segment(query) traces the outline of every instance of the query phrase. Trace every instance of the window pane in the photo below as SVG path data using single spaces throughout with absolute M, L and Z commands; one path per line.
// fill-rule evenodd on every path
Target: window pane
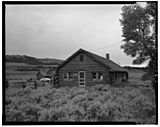
M 95 80 L 96 78 L 96 73 L 94 71 L 92 74 L 92 79 Z
M 69 79 L 72 80 L 73 78 L 73 73 L 71 72 L 69 72 Z
M 82 82 L 86 81 L 83 79 L 78 80 L 81 82 Z
M 84 72 L 80 72 L 79 76 L 81 77 L 79 78 L 84 78 Z
M 80 55 L 80 61 L 83 61 L 84 57 L 83 59 L 83 55 Z
M 115 71 L 115 77 L 117 80 L 117 73 Z
M 64 73 L 63 75 L 64 79 L 67 79 L 68 77 L 67 73 Z
M 99 80 L 103 80 L 103 76 L 101 72 L 98 73 L 98 78 Z
M 81 82 L 79 85 L 84 85 L 86 84 Z

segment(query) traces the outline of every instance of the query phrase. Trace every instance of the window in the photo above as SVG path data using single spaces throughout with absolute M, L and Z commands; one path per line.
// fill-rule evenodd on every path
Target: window
M 94 71 L 92 74 L 92 79 L 95 80 L 97 79 L 96 73 Z
M 116 72 L 115 75 L 115 79 L 123 78 L 122 77 L 122 73 Z
M 98 75 L 98 80 L 103 80 L 103 76 L 101 72 L 99 72 Z
M 68 73 L 63 73 L 63 79 L 66 80 L 68 79 Z
M 80 57 L 80 61 L 83 61 L 84 59 L 84 57 L 81 53 Z
M 80 78 L 84 78 L 84 72 L 79 72 L 79 76 Z
M 103 76 L 102 72 L 93 72 L 92 75 L 92 80 L 103 80 Z
M 66 80 L 73 80 L 73 72 L 66 72 L 68 73 L 63 73 L 63 79 Z
M 117 76 L 117 72 L 113 73 L 115 74 L 115 79 L 119 78 Z
M 119 74 L 118 72 L 117 74 L 117 79 L 118 79 L 120 75 Z
M 115 79 L 124 78 L 124 73 L 118 72 L 114 72 L 113 75 L 114 80 Z
M 73 80 L 73 73 L 71 72 L 69 72 L 69 80 Z

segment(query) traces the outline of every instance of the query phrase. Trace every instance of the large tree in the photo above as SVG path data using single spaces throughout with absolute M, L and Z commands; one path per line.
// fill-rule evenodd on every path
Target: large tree
M 155 76 L 157 73 L 157 48 L 157 42 L 156 37 L 157 33 L 156 28 L 157 14 L 157 3 L 153 2 L 149 2 L 151 3 L 147 3 L 145 7 L 142 7 L 138 4 L 137 3 L 133 5 L 125 6 L 122 7 L 122 19 L 120 19 L 120 20 L 122 27 L 122 33 L 123 31 L 122 37 L 124 37 L 125 38 L 121 41 L 125 42 L 121 47 L 127 55 L 128 55 L 134 58 L 133 60 L 133 64 L 141 64 L 147 61 L 148 61 L 148 73 L 150 73 L 154 78 L 155 81 Z

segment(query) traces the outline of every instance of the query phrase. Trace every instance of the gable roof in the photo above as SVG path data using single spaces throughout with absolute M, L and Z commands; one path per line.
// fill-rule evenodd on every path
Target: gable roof
M 37 73 L 39 73 L 44 76 L 48 76 L 47 71 L 48 73 L 49 69 L 42 69 Z
M 55 74 L 55 70 L 48 70 L 47 73 L 48 76 L 53 77 Z
M 111 60 L 105 58 L 101 56 L 99 56 L 83 49 L 80 49 L 77 51 L 63 62 L 58 66 L 56 70 L 57 70 L 67 63 L 69 61 L 75 56 L 80 53 L 83 53 L 92 58 L 101 64 L 106 67 L 108 67 L 112 70 L 110 71 L 115 71 L 128 72 L 128 70 L 122 67 Z
M 39 73 L 43 76 L 51 76 L 51 77 L 55 74 L 55 70 L 52 68 L 48 68 L 46 69 L 40 69 L 38 73 L 37 74 Z

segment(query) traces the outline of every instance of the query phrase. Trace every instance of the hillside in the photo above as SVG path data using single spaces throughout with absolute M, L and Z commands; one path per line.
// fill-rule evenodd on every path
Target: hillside
M 6 55 L 5 61 L 6 60 L 5 62 L 13 62 L 20 63 L 24 63 L 32 65 L 45 65 L 43 64 L 48 65 L 54 65 L 52 64 L 56 65 L 61 63 L 62 62 L 64 61 L 62 60 L 47 58 L 45 58 L 41 59 L 29 56 L 23 55 Z
M 45 64 L 50 64 L 48 65 L 53 64 L 61 64 L 59 63 L 63 62 L 63 60 L 55 59 L 47 58 L 43 58 L 45 59 L 38 59 L 39 61 Z

